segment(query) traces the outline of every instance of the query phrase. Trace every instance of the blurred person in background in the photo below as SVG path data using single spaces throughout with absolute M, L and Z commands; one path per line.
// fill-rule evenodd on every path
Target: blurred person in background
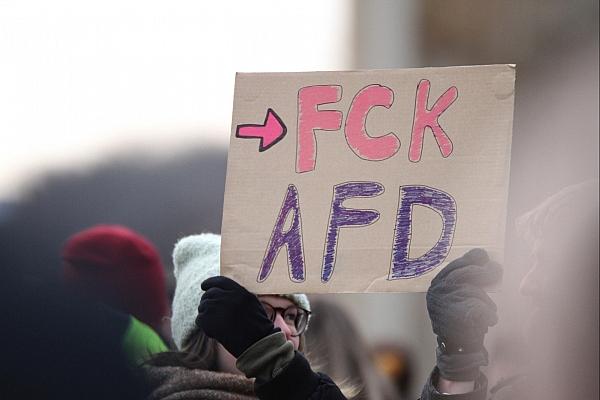
M 360 400 L 389 400 L 398 399 L 399 395 L 388 380 L 386 376 L 382 375 L 376 367 L 369 351 L 369 347 L 360 333 L 357 327 L 342 307 L 332 301 L 318 297 L 311 299 L 312 310 L 310 328 L 306 335 L 306 343 L 309 350 L 311 361 L 336 382 L 356 386 L 359 392 L 353 399 Z
M 308 361 L 301 354 L 305 349 L 305 332 L 310 314 L 310 303 L 304 294 L 278 295 L 254 295 L 232 280 L 219 276 L 220 256 L 220 235 L 204 234 L 184 237 L 176 244 L 173 254 L 174 272 L 176 283 L 171 322 L 173 338 L 178 351 L 158 354 L 147 363 L 144 370 L 148 383 L 153 389 L 149 399 L 264 399 L 306 400 L 346 399 L 339 388 L 325 375 L 313 372 Z
M 99 301 L 125 315 L 127 328 L 123 340 L 123 346 L 132 363 L 139 364 L 154 354 L 168 349 L 158 333 L 169 341 L 170 333 L 167 325 L 169 312 L 163 265 L 156 249 L 149 241 L 138 233 L 119 225 L 97 225 L 74 234 L 66 241 L 62 252 L 64 281 L 69 289 L 94 301 Z
M 516 221 L 524 239 L 532 248 L 531 267 L 521 282 L 520 292 L 533 303 L 534 311 L 528 319 L 525 329 L 529 364 L 515 367 L 516 375 L 508 378 L 493 387 L 490 392 L 492 399 L 592 399 L 598 395 L 598 181 L 593 181 L 564 188 Z M 489 327 L 495 325 L 498 320 L 496 306 L 482 287 L 498 282 L 502 274 L 502 267 L 490 260 L 485 251 L 476 248 L 447 266 L 433 279 L 427 295 L 427 305 L 433 329 L 438 339 L 437 364 L 422 393 L 422 399 L 487 399 L 487 378 L 478 369 L 488 363 L 488 354 L 482 342 Z
M 395 343 L 384 342 L 375 344 L 372 350 L 372 354 L 375 364 L 379 371 L 389 378 L 397 392 L 404 398 L 409 398 L 413 384 L 414 366 L 412 359 L 409 352 L 405 347 Z
M 127 324 L 127 317 L 99 303 L 67 293 L 58 280 L 33 281 L 22 276 L 18 268 L 6 268 L 0 280 L 0 313 L 2 317 L 1 337 L 4 344 L 0 365 L 0 397 L 7 399 L 121 399 L 133 400 L 146 398 L 147 392 L 144 384 L 131 367 L 123 351 L 122 343 Z

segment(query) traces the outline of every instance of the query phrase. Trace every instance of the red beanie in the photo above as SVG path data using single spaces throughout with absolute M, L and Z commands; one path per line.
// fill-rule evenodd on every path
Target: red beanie
M 66 282 L 77 290 L 90 295 L 101 301 L 142 321 L 159 331 L 162 318 L 168 315 L 168 307 L 164 271 L 158 252 L 148 240 L 139 234 L 125 227 L 117 225 L 98 225 L 75 234 L 68 239 L 63 249 L 64 275 Z

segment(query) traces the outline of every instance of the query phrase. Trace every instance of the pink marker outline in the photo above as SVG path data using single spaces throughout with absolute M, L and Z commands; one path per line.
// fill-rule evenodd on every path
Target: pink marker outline
M 431 108 L 427 108 L 431 83 L 426 79 L 422 79 L 417 86 L 415 100 L 415 106 L 409 151 L 409 159 L 412 163 L 420 161 L 422 152 L 425 130 L 429 126 L 434 136 L 443 158 L 447 158 L 453 152 L 453 143 L 440 125 L 438 119 L 458 98 L 458 89 L 454 86 L 450 87 L 439 97 Z

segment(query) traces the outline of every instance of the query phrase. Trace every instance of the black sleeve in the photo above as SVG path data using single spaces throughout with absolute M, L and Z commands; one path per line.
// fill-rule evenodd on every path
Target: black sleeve
M 296 352 L 294 357 L 290 363 L 273 379 L 267 382 L 256 382 L 255 391 L 259 399 L 264 400 L 347 400 L 336 385 L 327 375 L 313 372 L 308 362 L 300 353 Z
M 436 367 L 431 374 L 424 387 L 421 395 L 420 400 L 485 400 L 487 392 L 487 378 L 481 372 L 475 383 L 475 390 L 472 392 L 461 394 L 442 394 L 437 391 L 435 384 L 438 379 L 439 373 Z

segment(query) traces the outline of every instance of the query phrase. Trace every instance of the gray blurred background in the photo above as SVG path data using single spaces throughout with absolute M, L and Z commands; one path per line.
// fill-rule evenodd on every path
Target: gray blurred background
M 2 141 L 0 167 L 0 265 L 39 278 L 58 271 L 60 246 L 71 233 L 97 223 L 121 223 L 141 232 L 157 245 L 172 283 L 170 253 L 177 238 L 191 233 L 220 230 L 234 72 L 390 68 L 503 63 L 517 63 L 517 83 L 507 231 L 506 280 L 514 287 L 525 270 L 522 246 L 514 237 L 514 218 L 565 185 L 598 177 L 598 1 L 502 0 L 341 1 L 305 1 L 301 3 L 258 1 L 245 5 L 228 1 L 204 5 L 188 2 L 167 6 L 160 2 L 108 2 L 93 7 L 63 0 L 53 3 L 0 1 L 0 137 Z M 415 396 L 434 362 L 434 343 L 422 293 L 412 294 L 336 295 L 336 300 L 349 310 L 370 343 L 398 343 L 408 350 L 415 365 L 412 392 Z M 522 315 L 502 315 L 507 323 L 489 338 L 492 356 L 503 331 L 518 323 Z M 516 294 L 507 289 L 497 301 L 509 304 Z

